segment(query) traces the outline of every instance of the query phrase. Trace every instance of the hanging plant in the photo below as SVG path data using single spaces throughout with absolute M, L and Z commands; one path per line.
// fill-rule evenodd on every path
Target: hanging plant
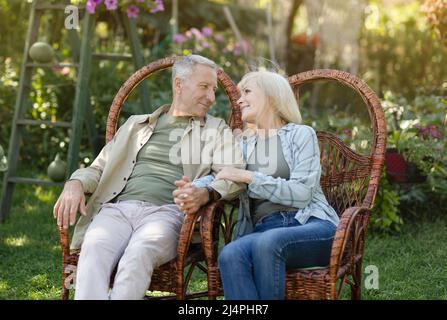
M 95 14 L 98 10 L 103 9 L 113 11 L 120 9 L 126 12 L 129 18 L 137 18 L 140 13 L 147 11 L 153 14 L 157 12 L 164 11 L 164 4 L 163 0 L 103 0 L 86 0 L 85 3 L 85 7 L 87 11 L 91 14 Z

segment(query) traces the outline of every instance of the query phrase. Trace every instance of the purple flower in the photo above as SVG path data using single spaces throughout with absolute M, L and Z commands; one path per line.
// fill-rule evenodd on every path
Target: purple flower
M 107 10 L 115 10 L 117 9 L 118 1 L 119 0 L 105 0 L 105 3 Z
M 418 131 L 417 135 L 425 139 L 428 138 L 442 139 L 443 135 L 436 125 L 432 124 L 432 125 L 423 126 L 419 124 L 416 124 L 414 127 L 418 129 Z
M 152 13 L 155 13 L 160 11 L 164 11 L 164 5 L 163 0 L 155 0 L 156 7 L 149 11 Z
M 346 128 L 342 130 L 343 133 L 350 138 L 352 138 L 352 130 L 351 130 L 347 128 Z
M 202 39 L 203 37 L 202 33 L 196 28 L 191 28 L 190 30 L 191 32 L 196 38 L 198 40 Z
M 206 37 L 211 36 L 213 33 L 212 29 L 208 27 L 203 27 L 202 30 L 202 34 Z
M 132 5 L 127 8 L 127 14 L 129 18 L 134 18 L 138 17 L 140 10 L 137 6 L 133 5 Z
M 210 44 L 206 41 L 202 41 L 204 42 L 201 42 L 201 46 L 204 48 L 210 48 Z
M 173 37 L 173 42 L 176 43 L 180 44 L 185 42 L 188 39 L 182 34 L 175 34 Z
M 233 51 L 233 55 L 236 56 L 240 56 L 242 52 L 241 48 L 239 47 L 235 47 Z
M 436 125 L 430 125 L 429 128 L 430 136 L 433 138 L 440 139 L 442 138 L 442 134 L 441 131 L 439 131 Z
M 96 6 L 100 4 L 100 2 L 101 4 L 103 0 L 91 0 L 95 5 Z
M 216 34 L 214 37 L 216 41 L 220 43 L 224 42 L 224 40 L 225 40 L 223 35 L 219 34 Z
M 93 0 L 88 0 L 86 4 L 86 9 L 90 14 L 94 14 L 95 13 L 96 5 L 97 5 L 95 1 Z

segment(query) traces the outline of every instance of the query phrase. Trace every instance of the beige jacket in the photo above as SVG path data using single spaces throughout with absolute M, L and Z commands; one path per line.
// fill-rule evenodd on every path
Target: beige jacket
M 86 206 L 86 216 L 81 216 L 75 227 L 70 249 L 80 249 L 86 230 L 103 203 L 109 202 L 123 190 L 134 168 L 138 152 L 150 138 L 160 115 L 168 111 L 170 105 L 165 105 L 148 115 L 135 115 L 130 117 L 119 129 L 114 137 L 102 150 L 98 156 L 89 167 L 78 169 L 71 175 L 70 179 L 77 179 L 81 181 L 85 193 L 91 195 Z M 231 166 L 239 168 L 245 168 L 245 163 L 241 152 L 230 129 L 222 119 L 207 115 L 205 119 L 191 118 L 189 124 L 185 130 L 182 137 L 178 137 L 181 162 L 184 174 L 192 180 L 211 174 L 215 175 L 225 166 Z M 213 181 L 211 186 L 220 193 L 223 199 L 229 200 L 238 196 L 244 189 L 243 184 L 237 184 L 227 180 Z

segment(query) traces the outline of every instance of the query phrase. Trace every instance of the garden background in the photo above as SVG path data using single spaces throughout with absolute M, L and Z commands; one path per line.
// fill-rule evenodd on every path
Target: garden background
M 388 138 L 386 162 L 366 242 L 364 266 L 376 265 L 380 275 L 378 288 L 363 288 L 363 299 L 447 299 L 447 235 L 446 231 L 447 167 L 445 128 L 447 120 L 447 0 L 441 0 L 226 0 L 204 1 L 193 0 L 163 1 L 89 1 L 70 1 L 96 18 L 92 48 L 98 53 L 131 54 L 125 33 L 116 16 L 120 10 L 136 21 L 143 56 L 146 63 L 175 54 L 198 53 L 213 59 L 237 82 L 246 71 L 259 67 L 277 70 L 287 75 L 316 68 L 332 68 L 344 70 L 357 74 L 378 94 L 386 115 Z M 52 207 L 60 191 L 60 187 L 20 185 L 15 188 L 11 213 L 7 220 L 0 225 L 0 299 L 58 299 L 60 288 L 60 250 L 56 225 L 52 215 Z M 300 98 L 300 106 L 304 122 L 318 129 L 334 132 L 358 152 L 368 152 L 371 134 L 368 115 L 362 100 L 350 89 L 333 82 L 305 86 Z M 7 156 L 31 1 L 0 0 L 0 144 Z M 33 75 L 27 118 L 37 120 L 68 121 L 72 119 L 76 74 L 70 68 L 36 69 Z M 47 168 L 57 154 L 66 157 L 70 136 L 66 129 L 42 126 L 29 129 L 20 150 L 19 175 L 47 179 Z M 91 67 L 90 100 L 96 127 L 100 135 L 95 143 L 96 150 L 103 145 L 107 113 L 114 96 L 121 85 L 134 71 L 134 64 L 124 61 L 93 61 Z M 67 31 L 64 27 L 65 13 L 61 12 L 46 15 L 42 21 L 39 40 L 50 44 L 57 62 L 72 62 L 72 53 L 67 45 Z M 149 89 L 152 110 L 170 99 L 170 76 L 166 73 L 144 82 Z M 78 166 L 88 166 L 96 154 L 87 135 L 83 133 Z M 228 119 L 228 102 L 219 88 L 216 104 L 210 113 Z M 131 95 L 119 121 L 123 121 L 130 115 L 139 112 L 138 95 Z M 192 284 L 194 288 L 206 288 L 206 279 L 197 275 Z M 5 159 L 0 154 L 1 165 L 6 166 Z

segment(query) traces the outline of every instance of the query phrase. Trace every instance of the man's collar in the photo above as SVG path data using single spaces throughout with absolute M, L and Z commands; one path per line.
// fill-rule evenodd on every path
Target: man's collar
M 157 109 L 152 113 L 147 115 L 148 116 L 143 119 L 138 123 L 143 123 L 147 122 L 150 124 L 154 123 L 161 115 L 168 112 L 171 106 L 170 104 L 166 104 L 164 105 L 163 105 Z M 205 124 L 207 115 L 205 115 L 205 118 L 203 118 L 195 116 L 191 116 L 190 119 L 190 123 L 194 121 L 199 121 L 202 128 Z

